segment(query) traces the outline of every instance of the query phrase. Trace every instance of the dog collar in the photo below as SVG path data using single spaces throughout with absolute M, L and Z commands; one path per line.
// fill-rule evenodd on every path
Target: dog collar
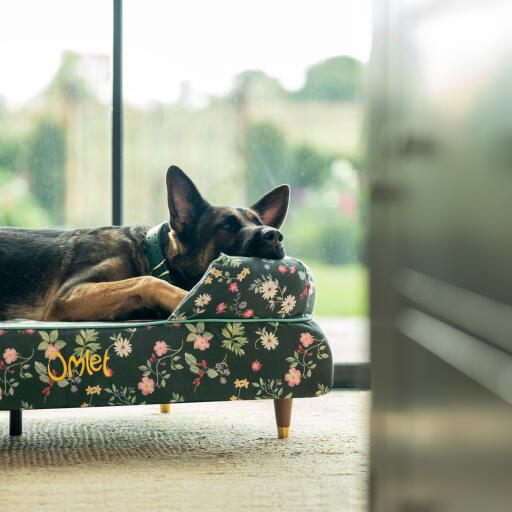
M 171 284 L 170 272 L 165 255 L 162 249 L 162 237 L 163 227 L 168 223 L 164 222 L 151 228 L 147 233 L 144 240 L 144 244 L 146 255 L 150 265 L 151 275 L 166 281 Z

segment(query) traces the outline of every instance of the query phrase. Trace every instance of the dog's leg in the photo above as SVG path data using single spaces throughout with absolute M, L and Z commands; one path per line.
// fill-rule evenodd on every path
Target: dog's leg
M 53 300 L 45 319 L 56 321 L 60 320 L 73 321 L 92 321 L 100 319 L 111 320 L 122 318 L 131 312 L 143 308 L 160 307 L 167 310 L 172 311 L 186 295 L 186 291 L 157 278 L 150 276 L 141 276 L 120 281 L 78 284 L 57 293 Z

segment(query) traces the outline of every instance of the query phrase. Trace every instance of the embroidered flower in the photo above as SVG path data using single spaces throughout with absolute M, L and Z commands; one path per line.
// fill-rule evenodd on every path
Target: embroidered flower
M 251 367 L 254 372 L 258 372 L 261 368 L 261 363 L 257 360 L 252 363 Z
M 154 391 L 154 380 L 148 377 L 143 377 L 141 381 L 141 382 L 138 383 L 138 388 L 142 393 L 145 397 L 146 396 L 153 393 Z
M 300 337 L 300 341 L 304 347 L 306 347 L 310 346 L 313 342 L 313 338 L 311 334 L 304 332 L 306 333 L 302 333 Z
M 121 333 L 119 333 L 114 344 L 114 349 L 116 353 L 119 357 L 127 357 L 132 351 L 132 346 L 128 339 L 123 339 L 121 335 Z
M 278 267 L 278 271 L 282 273 L 282 274 L 286 273 L 287 269 L 285 265 L 279 265 Z
M 216 278 L 220 278 L 218 277 L 222 276 L 222 271 L 219 270 L 215 268 L 211 268 L 213 269 L 210 269 L 210 273 Z
M 293 274 L 296 272 L 296 266 L 292 264 L 290 268 L 290 273 Z
M 6 364 L 10 364 L 17 360 L 17 354 L 15 349 L 13 348 L 6 348 L 4 352 L 3 357 L 6 363 Z
M 241 303 L 240 301 L 239 308 L 242 309 L 243 309 L 247 307 L 247 303 L 246 301 L 242 301 Z
M 0 401 L 2 398 L 2 388 L 0 388 Z
M 301 372 L 295 368 L 290 368 L 288 373 L 285 375 L 285 379 L 288 383 L 290 387 L 293 387 L 299 384 L 301 380 Z
M 98 394 L 99 395 L 101 391 L 101 387 L 98 385 L 92 387 L 90 386 L 89 385 L 86 389 L 86 393 L 87 395 L 91 395 Z
M 279 343 L 278 339 L 275 334 L 271 332 L 267 332 L 265 328 L 263 328 L 259 339 L 263 347 L 267 350 L 271 350 L 275 349 L 278 345 Z
M 78 391 L 78 387 L 76 385 L 72 385 L 70 388 L 70 390 L 72 393 L 76 393 Z
M 273 299 L 276 294 L 278 290 L 278 285 L 277 281 L 272 280 L 268 280 L 264 282 L 263 282 L 259 288 L 259 290 L 265 300 Z
M 45 352 L 45 357 L 50 359 L 51 360 L 55 360 L 57 356 L 55 353 L 56 352 L 60 352 L 60 350 L 58 346 L 51 344 L 49 344 Z
M 294 296 L 290 294 L 289 293 L 284 299 L 281 304 L 281 308 L 278 313 L 279 314 L 289 314 L 294 308 L 296 304 L 296 300 Z
M 226 304 L 223 302 L 222 302 L 218 304 L 216 308 L 217 313 L 220 314 L 224 312 L 225 310 Z
M 6 333 L 6 331 L 2 329 L 0 329 L 0 335 L 2 335 Z
M 213 281 L 211 277 L 209 276 L 205 279 L 204 283 L 207 284 L 211 284 Z
M 234 292 L 238 291 L 238 284 L 234 282 L 230 284 L 229 284 L 228 288 L 230 292 L 234 293 Z
M 227 380 L 225 377 L 221 377 L 219 380 L 221 384 L 226 384 Z
M 153 349 L 156 354 L 160 357 L 166 353 L 167 353 L 167 345 L 165 341 L 156 341 L 156 342 Z
M 27 329 L 24 331 L 28 334 L 32 334 L 36 331 L 33 329 Z
M 202 307 L 207 305 L 211 300 L 211 295 L 207 294 L 208 293 L 203 293 L 196 298 L 195 303 L 196 307 Z
M 243 317 L 246 318 L 250 318 L 254 315 L 254 311 L 252 309 L 248 309 L 243 313 Z
M 234 383 L 235 387 L 236 388 L 240 388 L 245 387 L 247 390 L 249 383 L 246 378 L 242 380 L 236 379 Z
M 244 267 L 241 272 L 237 275 L 237 279 L 240 281 L 242 281 L 249 273 L 250 275 L 250 271 L 248 267 Z
M 194 348 L 203 351 L 209 348 L 210 344 L 207 338 L 199 334 L 198 334 L 195 339 L 194 344 Z

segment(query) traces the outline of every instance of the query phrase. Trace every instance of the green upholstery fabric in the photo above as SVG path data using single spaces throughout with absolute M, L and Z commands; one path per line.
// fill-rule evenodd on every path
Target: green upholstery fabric
M 315 291 L 313 278 L 308 268 L 296 259 L 269 260 L 222 255 L 212 263 L 202 279 L 177 308 L 169 320 L 149 322 L 99 323 L 51 323 L 20 320 L 0 323 L 0 409 L 73 407 L 256 399 L 310 397 L 328 393 L 332 384 L 333 363 L 330 348 L 320 328 L 312 318 Z

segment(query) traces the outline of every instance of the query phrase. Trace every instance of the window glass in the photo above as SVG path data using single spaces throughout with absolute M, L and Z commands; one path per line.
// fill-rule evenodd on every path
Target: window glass
M 2 72 L 0 83 L 0 225 L 27 227 L 60 227 L 91 226 L 110 223 L 111 210 L 110 161 L 111 103 L 110 80 L 112 36 L 112 7 L 110 2 L 91 0 L 84 2 L 20 0 L 0 3 L 0 65 Z
M 367 286 L 363 252 L 367 186 L 361 157 L 362 101 L 362 81 L 370 47 L 371 17 L 369 0 L 300 2 L 284 1 L 239 2 L 235 1 L 145 2 L 128 1 L 124 5 L 125 185 L 125 222 L 155 224 L 168 218 L 165 188 L 165 171 L 170 164 L 178 165 L 190 176 L 207 199 L 214 204 L 250 205 L 274 186 L 288 182 L 293 190 L 289 214 L 283 228 L 287 253 L 303 260 L 311 267 L 317 283 L 316 314 L 332 338 L 337 360 L 365 361 L 368 356 L 363 340 L 366 334 Z

